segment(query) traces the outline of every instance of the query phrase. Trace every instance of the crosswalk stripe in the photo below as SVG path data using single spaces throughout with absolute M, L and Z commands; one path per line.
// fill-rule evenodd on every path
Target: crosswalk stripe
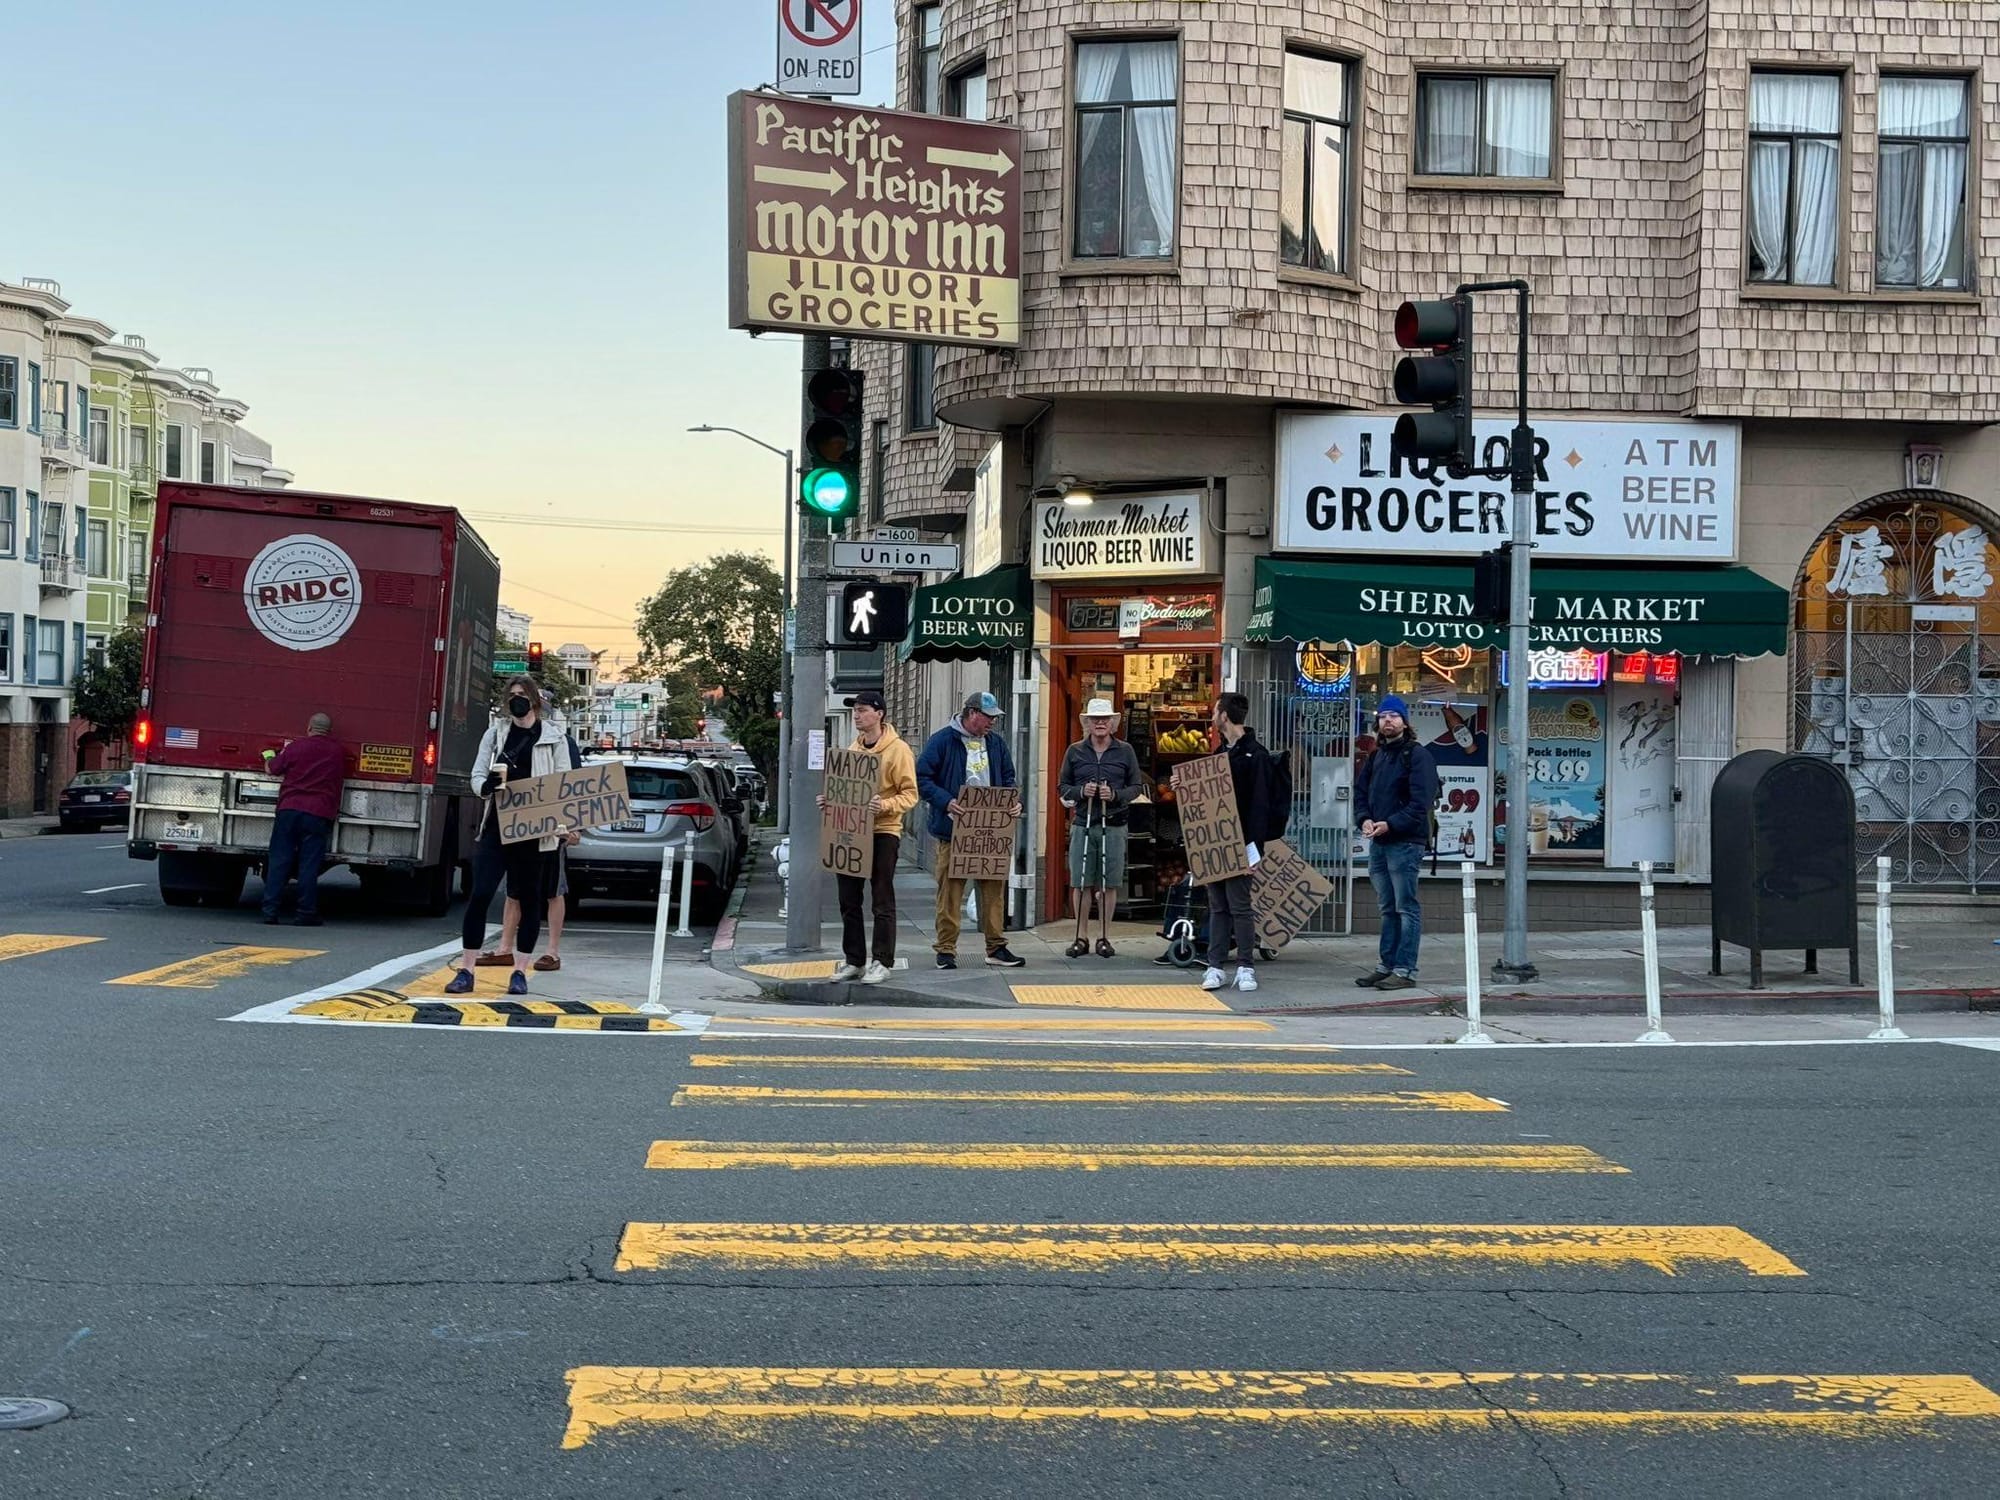
M 325 950 L 247 946 L 232 946 L 157 968 L 104 981 L 110 985 L 214 989 L 221 981 L 242 976 L 259 967 L 285 966 L 306 958 L 321 956 Z
M 1091 1031 L 1191 1032 L 1252 1031 L 1268 1032 L 1276 1029 L 1272 1022 L 1232 1016 L 1201 1020 L 1077 1019 L 1026 1018 L 996 1015 L 991 1019 L 920 1019 L 902 1020 L 890 1018 L 841 1019 L 746 1016 L 725 1018 L 729 1024 L 836 1030 L 939 1031 L 977 1032 L 995 1030 L 1076 1032 Z
M 1088 1009 L 1121 1009 L 1167 1011 L 1206 1011 L 1227 1012 L 1231 1007 L 1211 994 L 1191 984 L 1163 985 L 1023 985 L 1010 986 L 1017 1004 L 1029 1007 L 1072 1007 Z
M 1232 1075 L 1321 1076 L 1414 1076 L 1411 1070 L 1387 1063 L 1140 1061 L 936 1056 L 855 1055 L 731 1054 L 695 1053 L 690 1060 L 695 1068 L 887 1068 L 948 1072 L 1006 1071 L 1169 1076 Z
M 103 941 L 102 937 L 65 935 L 20 934 L 0 935 L 0 961 L 38 955 Z
M 617 1271 L 661 1270 L 689 1263 L 747 1269 L 798 1268 L 1026 1267 L 1054 1271 L 1162 1270 L 1301 1269 L 1361 1261 L 1462 1270 L 1504 1265 L 1533 1269 L 1646 1267 L 1670 1276 L 1689 1268 L 1735 1268 L 1756 1276 L 1804 1276 L 1802 1268 L 1764 1242 L 1733 1226 L 1257 1224 L 647 1223 L 628 1223 L 618 1251 Z
M 690 1084 L 675 1091 L 671 1105 L 859 1106 L 873 1104 L 910 1105 L 959 1103 L 1007 1105 L 1210 1106 L 1313 1107 L 1394 1111 L 1506 1112 L 1506 1105 L 1469 1091 L 1394 1090 L 1319 1094 L 1286 1092 L 1096 1090 L 1088 1091 L 806 1088 Z
M 658 1140 L 648 1150 L 649 1169 L 710 1170 L 773 1167 L 797 1170 L 914 1167 L 968 1170 L 1098 1170 L 1121 1167 L 1441 1170 L 1445 1169 L 1624 1174 L 1629 1170 L 1582 1146 L 1550 1144 L 1523 1145 L 1339 1144 L 1053 1144 L 889 1142 L 795 1142 Z
M 619 1427 L 666 1424 L 727 1433 L 745 1424 L 805 1418 L 893 1424 L 935 1420 L 1026 1423 L 1200 1421 L 1287 1425 L 1360 1425 L 1429 1433 L 1518 1428 L 1556 1432 L 1604 1429 L 1639 1434 L 1753 1432 L 1807 1436 L 1939 1435 L 1947 1422 L 2000 1419 L 2000 1396 L 1967 1374 L 1883 1375 L 1396 1371 L 1131 1370 L 895 1367 L 580 1366 L 567 1371 L 569 1417 L 562 1443 L 573 1450 Z

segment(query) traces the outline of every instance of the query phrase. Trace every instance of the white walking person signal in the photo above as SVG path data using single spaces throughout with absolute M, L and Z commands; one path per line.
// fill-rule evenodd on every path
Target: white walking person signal
M 856 596 L 851 600 L 848 633 L 851 637 L 872 636 L 876 607 L 874 590 L 869 590 Z

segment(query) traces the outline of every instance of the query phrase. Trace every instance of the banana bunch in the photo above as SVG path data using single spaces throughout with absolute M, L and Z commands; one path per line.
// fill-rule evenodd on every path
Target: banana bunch
M 1191 726 L 1167 731 L 1158 740 L 1158 749 L 1164 753 L 1200 753 L 1208 749 L 1207 736 Z

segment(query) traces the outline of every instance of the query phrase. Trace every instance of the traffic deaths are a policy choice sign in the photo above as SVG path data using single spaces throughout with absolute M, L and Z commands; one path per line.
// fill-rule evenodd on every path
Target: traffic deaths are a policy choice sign
M 731 327 L 1009 348 L 1019 342 L 1020 132 L 1009 126 L 816 102 L 760 92 L 738 92 L 729 99 Z

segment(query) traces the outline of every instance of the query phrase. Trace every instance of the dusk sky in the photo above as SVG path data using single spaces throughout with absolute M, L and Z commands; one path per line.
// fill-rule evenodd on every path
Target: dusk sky
M 239 0 L 191 0 L 159 9 L 121 0 L 85 0 L 63 7 L 9 7 L 7 47 L 42 91 L 20 101 L 51 126 L 24 132 L 3 168 L 10 208 L 0 236 L 0 279 L 56 278 L 77 313 L 142 336 L 168 366 L 209 366 L 300 487 L 457 504 L 502 555 L 504 600 L 537 616 L 537 636 L 630 652 L 632 607 L 669 569 L 734 546 L 779 551 L 781 461 L 735 438 L 686 434 L 698 422 L 737 426 L 783 448 L 796 443 L 798 338 L 749 335 L 726 328 L 724 96 L 774 77 L 776 0 L 572 0 L 560 8 L 519 0 L 352 0 L 326 7 Z M 864 23 L 868 99 L 893 89 L 893 4 L 873 0 Z M 494 514 L 691 528 L 642 532 L 493 522 Z

